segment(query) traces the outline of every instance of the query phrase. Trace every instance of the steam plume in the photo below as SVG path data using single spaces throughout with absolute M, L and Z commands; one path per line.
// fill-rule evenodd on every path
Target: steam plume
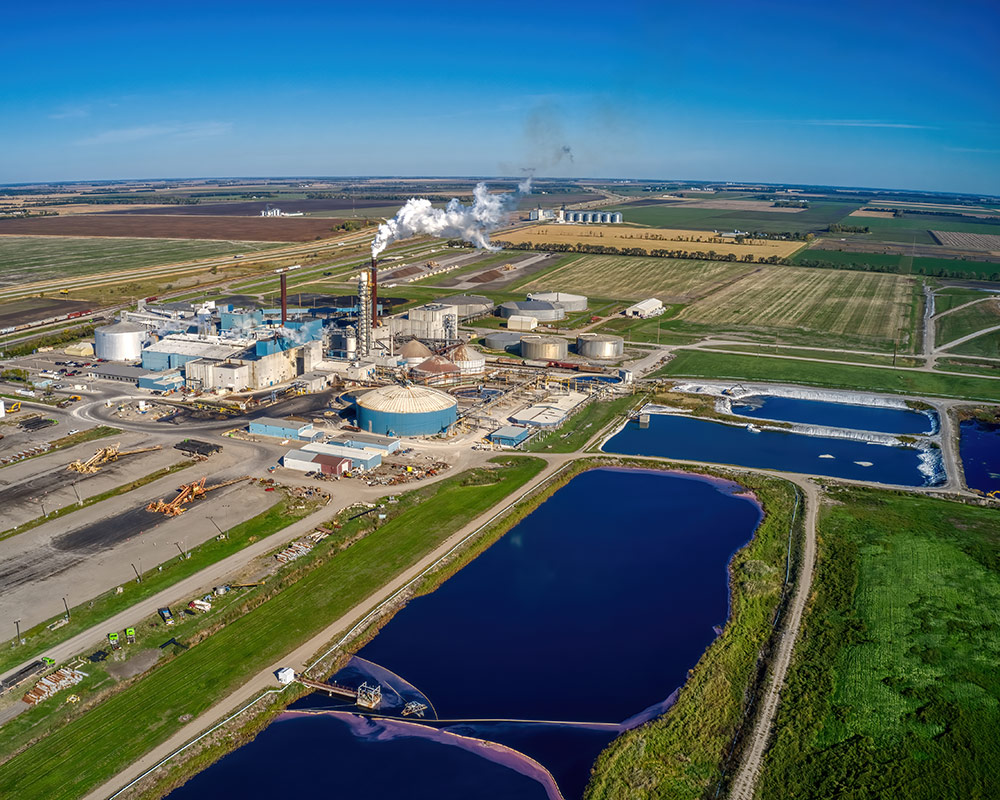
M 393 218 L 381 224 L 371 246 L 372 257 L 377 257 L 390 243 L 419 234 L 427 234 L 441 238 L 460 238 L 479 248 L 494 251 L 499 249 L 490 243 L 489 233 L 503 225 L 523 194 L 531 193 L 531 176 L 519 183 L 517 193 L 490 194 L 485 183 L 478 183 L 473 192 L 473 205 L 465 205 L 454 197 L 444 209 L 435 209 L 427 198 L 410 198 Z

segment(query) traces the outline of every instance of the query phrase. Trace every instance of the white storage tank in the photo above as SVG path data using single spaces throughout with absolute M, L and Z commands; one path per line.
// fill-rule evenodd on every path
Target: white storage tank
M 463 343 L 452 349 L 447 354 L 449 359 L 454 365 L 458 367 L 462 376 L 471 375 L 482 375 L 485 371 L 486 360 L 484 355 L 469 345 Z
M 509 318 L 513 316 L 530 316 L 542 321 L 557 321 L 565 318 L 565 310 L 560 304 L 533 300 L 509 301 L 500 305 L 498 309 L 499 315 L 504 318 Z
M 95 329 L 95 357 L 111 361 L 135 361 L 141 358 L 143 344 L 148 335 L 147 329 L 140 325 L 125 321 Z
M 556 361 L 565 359 L 568 351 L 567 341 L 563 338 L 536 334 L 528 334 L 521 337 L 520 347 L 521 355 L 528 360 Z
M 583 333 L 578 336 L 576 345 L 577 353 L 584 358 L 593 359 L 610 359 L 622 357 L 624 348 L 624 342 L 622 337 L 607 334 L 593 333 Z
M 588 306 L 588 298 L 585 296 L 560 292 L 535 292 L 527 295 L 527 299 L 552 303 L 560 305 L 568 312 L 576 312 L 585 311 Z
M 517 352 L 523 334 L 507 331 L 497 331 L 485 335 L 483 344 L 486 348 L 493 351 Z

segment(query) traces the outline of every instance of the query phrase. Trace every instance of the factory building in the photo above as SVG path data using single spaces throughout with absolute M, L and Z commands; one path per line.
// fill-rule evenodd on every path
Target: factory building
M 490 314 L 494 311 L 495 305 L 492 300 L 484 296 L 472 295 L 457 295 L 434 300 L 435 304 L 451 306 L 460 321 L 470 320 Z
M 437 355 L 427 359 L 411 369 L 411 373 L 414 379 L 426 383 L 433 383 L 438 384 L 455 382 L 459 379 L 461 372 L 458 366 L 443 356 Z
M 519 426 L 504 426 L 492 432 L 488 437 L 491 442 L 500 446 L 509 447 L 516 447 L 523 443 L 530 436 L 531 432 L 530 428 Z
M 564 209 L 547 209 L 539 206 L 529 211 L 529 221 L 557 221 L 562 222 L 566 213 Z
M 132 322 L 123 321 L 110 325 L 100 327 L 95 330 L 95 339 L 94 352 L 96 357 L 110 361 L 126 362 L 137 361 L 141 359 L 143 345 L 150 334 L 146 327 Z
M 507 318 L 507 329 L 513 331 L 521 331 L 528 332 L 534 330 L 538 325 L 538 321 L 535 317 L 515 315 Z
M 440 340 L 453 340 L 458 338 L 458 316 L 455 306 L 447 305 L 440 303 L 430 303 L 410 309 L 405 318 L 394 317 L 389 321 L 393 334 L 404 334 L 423 339 Z
M 184 376 L 178 371 L 168 371 L 166 372 L 151 372 L 139 377 L 138 382 L 139 388 L 161 393 L 166 393 L 179 390 L 184 384 Z
M 351 459 L 320 453 L 315 453 L 303 450 L 289 450 L 282 459 L 282 466 L 287 468 L 305 472 L 319 471 L 327 475 L 340 476 L 350 471 L 352 467 Z
M 487 349 L 495 351 L 518 352 L 522 334 L 509 331 L 495 331 L 487 334 L 484 339 L 484 345 Z
M 559 361 L 566 358 L 568 350 L 568 344 L 565 339 L 554 336 L 545 336 L 537 334 L 528 334 L 521 337 L 520 348 L 520 353 L 525 359 L 543 361 Z
M 563 394 L 556 395 L 549 398 L 544 402 L 538 403 L 512 415 L 508 418 L 518 425 L 534 427 L 554 427 L 564 422 L 579 405 L 587 399 L 587 394 L 571 391 Z
M 221 360 L 233 357 L 243 352 L 254 343 L 250 340 L 225 338 L 215 336 L 201 337 L 194 334 L 171 334 L 152 344 L 141 352 L 142 366 L 146 369 L 156 371 L 178 368 L 184 366 L 187 362 L 202 358 Z
M 650 318 L 664 313 L 665 309 L 662 302 L 655 298 L 651 298 L 639 302 L 625 309 L 623 313 L 626 317 L 645 318 Z
M 399 451 L 403 442 L 397 438 L 364 433 L 350 433 L 338 437 L 333 443 L 359 449 L 376 451 L 388 455 Z
M 367 471 L 377 468 L 382 462 L 382 455 L 378 452 L 345 446 L 341 444 L 329 442 L 323 443 L 315 442 L 303 446 L 300 452 L 305 452 L 330 456 L 347 459 L 351 462 L 351 469 L 361 469 Z
M 593 359 L 613 359 L 623 356 L 624 342 L 622 337 L 612 335 L 596 333 L 584 333 L 577 336 L 576 347 L 577 353 L 584 358 Z
M 482 354 L 469 345 L 462 343 L 446 352 L 450 360 L 459 370 L 461 376 L 482 376 L 485 372 L 486 360 Z
M 264 416 L 253 420 L 249 424 L 249 434 L 285 439 L 303 441 L 310 441 L 319 433 L 314 430 L 312 423 Z
M 557 292 L 537 292 L 526 295 L 528 300 L 542 301 L 557 304 L 563 307 L 566 312 L 578 312 L 585 311 L 588 306 L 588 298 L 584 296 L 580 295 Z
M 565 309 L 558 303 L 534 300 L 526 300 L 522 301 L 509 301 L 502 304 L 498 307 L 499 315 L 504 318 L 509 318 L 513 316 L 530 316 L 542 322 L 547 321 L 557 321 L 565 318 Z
M 457 420 L 457 401 L 447 394 L 428 387 L 391 385 L 372 390 L 360 396 L 356 401 L 358 426 L 365 432 L 396 436 L 434 435 L 448 430 Z

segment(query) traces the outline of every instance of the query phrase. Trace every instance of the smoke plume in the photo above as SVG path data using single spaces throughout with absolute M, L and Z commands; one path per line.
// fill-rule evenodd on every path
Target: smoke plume
M 477 184 L 473 192 L 474 202 L 467 206 L 454 197 L 444 209 L 434 208 L 427 198 L 410 198 L 393 218 L 381 224 L 371 246 L 372 257 L 377 257 L 390 243 L 419 234 L 424 234 L 442 238 L 460 238 L 479 248 L 494 251 L 499 249 L 490 243 L 489 233 L 504 225 L 522 195 L 531 191 L 531 176 L 519 183 L 517 193 L 491 194 L 484 183 Z

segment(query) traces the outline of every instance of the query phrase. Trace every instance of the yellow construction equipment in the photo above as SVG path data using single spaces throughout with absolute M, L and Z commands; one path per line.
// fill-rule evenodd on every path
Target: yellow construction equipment
M 10 413 L 16 412 L 21 410 L 21 401 L 16 401 L 8 406 L 6 409 L 7 412 Z
M 203 476 L 199 481 L 181 485 L 178 490 L 178 495 L 171 501 L 157 500 L 149 503 L 146 508 L 147 511 L 162 513 L 171 516 L 178 516 L 186 510 L 183 506 L 205 496 L 208 492 L 249 479 L 249 476 L 245 476 L 210 486 L 205 486 L 206 477 Z
M 86 461 L 77 460 L 70 463 L 66 469 L 87 474 L 92 474 L 98 472 L 104 464 L 115 461 L 120 457 L 130 455 L 160 450 L 161 445 L 129 451 L 120 451 L 120 443 L 111 446 L 99 448 L 95 454 Z

